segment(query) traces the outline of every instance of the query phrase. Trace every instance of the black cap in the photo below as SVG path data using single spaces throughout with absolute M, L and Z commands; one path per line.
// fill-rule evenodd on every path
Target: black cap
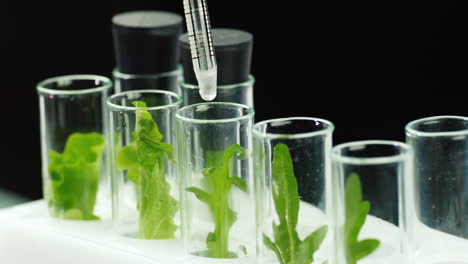
M 218 74 L 217 81 L 218 85 L 227 85 L 245 82 L 248 81 L 250 73 L 253 44 L 253 35 L 245 31 L 234 29 L 219 29 L 212 29 L 212 35 L 215 53 L 216 57 Z M 187 33 L 180 37 L 181 58 L 184 70 L 184 82 L 189 84 L 196 85 L 198 84 L 193 68 L 192 58 L 190 49 L 190 45 Z
M 120 72 L 128 74 L 156 74 L 171 71 L 176 69 L 179 61 L 179 52 L 177 46 L 179 37 L 182 32 L 183 26 L 183 20 L 180 15 L 168 12 L 160 11 L 132 11 L 115 15 L 112 19 L 114 49 L 117 67 Z

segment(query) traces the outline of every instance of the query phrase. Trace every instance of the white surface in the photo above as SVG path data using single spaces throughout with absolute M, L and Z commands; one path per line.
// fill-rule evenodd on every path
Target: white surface
M 121 264 L 127 263 L 150 264 L 167 264 L 190 263 L 183 255 L 181 242 L 176 240 L 146 241 L 122 237 L 114 234 L 110 220 L 106 219 L 99 221 L 69 221 L 50 218 L 47 213 L 46 203 L 41 200 L 6 209 L 0 210 L 0 264 L 30 264 L 34 263 L 41 264 L 84 264 L 102 263 Z
M 428 227 L 420 222 L 415 223 L 416 245 L 417 249 L 414 249 L 415 255 L 415 263 L 420 264 L 468 264 L 468 240 L 464 239 L 445 233 L 437 231 Z
M 184 254 L 182 241 L 178 240 L 141 240 L 120 236 L 114 233 L 111 221 L 108 216 L 99 221 L 72 221 L 49 218 L 45 200 L 40 200 L 5 209 L 0 209 L 0 264 L 116 264 L 224 264 L 239 264 L 252 263 L 252 259 L 236 259 L 228 260 L 210 259 Z M 109 214 L 101 206 L 97 205 L 96 212 L 100 216 Z
M 0 209 L 0 264 L 7 264 L 95 264 L 126 264 L 130 263 L 145 264 L 181 264 L 196 263 L 209 264 L 232 263 L 245 263 L 241 260 L 212 260 L 185 255 L 182 249 L 182 242 L 178 240 L 140 240 L 118 236 L 113 232 L 110 218 L 105 218 L 101 221 L 71 221 L 52 219 L 48 215 L 45 201 L 41 200 L 5 209 Z M 417 264 L 468 264 L 468 241 L 463 239 L 430 229 L 418 223 L 416 230 L 421 241 Z M 399 250 L 399 231 L 395 226 L 376 218 L 369 216 L 360 238 L 379 238 L 384 245 L 367 259 L 363 260 L 359 264 L 372 263 L 401 263 L 395 259 Z M 323 217 L 317 209 L 304 206 L 301 215 L 301 219 L 319 219 Z M 317 254 L 317 260 L 326 258 L 330 244 L 327 240 L 322 248 Z M 316 226 L 301 226 L 298 231 L 302 233 L 309 233 Z

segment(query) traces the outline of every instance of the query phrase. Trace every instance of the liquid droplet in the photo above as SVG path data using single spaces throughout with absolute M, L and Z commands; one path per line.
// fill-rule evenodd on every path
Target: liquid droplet
M 215 99 L 217 94 L 216 87 L 217 89 L 217 69 L 216 67 L 205 71 L 196 72 L 196 76 L 198 81 L 199 87 L 199 93 L 203 100 L 207 101 L 211 101 Z

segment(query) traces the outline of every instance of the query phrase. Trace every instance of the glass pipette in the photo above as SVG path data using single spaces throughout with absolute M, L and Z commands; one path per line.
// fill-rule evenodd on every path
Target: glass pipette
M 200 95 L 204 100 L 209 101 L 213 100 L 216 96 L 217 76 L 217 66 L 211 33 L 211 28 L 206 0 L 184 0 L 184 10 L 186 18 L 187 28 L 190 44 L 193 64 L 195 75 L 198 81 Z

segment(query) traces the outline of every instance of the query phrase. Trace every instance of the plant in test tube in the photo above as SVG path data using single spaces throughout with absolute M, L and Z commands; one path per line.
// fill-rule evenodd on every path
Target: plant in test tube
M 358 241 L 359 234 L 365 222 L 370 209 L 370 203 L 367 201 L 362 201 L 362 189 L 360 179 L 358 174 L 354 173 L 347 178 L 345 185 L 345 221 L 344 232 L 345 246 L 346 260 L 347 264 L 356 264 L 357 261 L 369 255 L 379 247 L 380 243 L 377 239 L 367 239 Z
M 97 195 L 102 163 L 102 155 L 104 147 L 104 140 L 103 136 L 97 133 L 74 133 L 69 136 L 65 145 L 64 152 L 60 154 L 54 151 L 49 152 L 49 156 L 50 162 L 48 168 L 51 182 L 44 192 L 50 209 L 59 209 L 63 212 L 61 215 L 53 215 L 56 217 L 74 220 L 94 220 L 99 218 L 93 213 Z
M 174 222 L 174 218 L 178 210 L 178 203 L 170 194 L 171 186 L 165 176 L 165 169 L 167 160 L 174 162 L 173 157 L 174 150 L 170 144 L 162 142 L 163 136 L 160 132 L 150 113 L 145 109 L 147 106 L 145 102 L 140 101 L 136 101 L 132 104 L 137 107 L 136 114 L 136 129 L 134 135 L 135 140 L 129 145 L 122 148 L 117 155 L 117 168 L 127 170 L 126 178 L 136 184 L 139 194 L 138 209 L 140 213 L 138 237 L 142 239 L 170 239 L 175 238 L 175 232 L 178 228 Z
M 311 264 L 314 260 L 313 255 L 320 247 L 327 233 L 328 229 L 326 225 L 322 226 L 310 234 L 303 240 L 300 239 L 296 228 L 298 220 L 300 205 L 297 182 L 294 172 L 293 164 L 288 147 L 284 144 L 277 144 L 274 149 L 272 175 L 273 179 L 272 183 L 273 187 L 273 198 L 279 222 L 279 224 L 273 223 L 273 239 L 264 234 L 263 239 L 264 245 L 274 252 L 280 264 Z
M 187 188 L 187 191 L 191 192 L 202 202 L 209 206 L 215 225 L 215 231 L 209 233 L 206 239 L 207 249 L 206 256 L 214 258 L 235 258 L 238 256 L 234 253 L 229 251 L 229 230 L 237 219 L 236 213 L 230 208 L 229 201 L 229 195 L 232 187 L 234 186 L 243 191 L 247 191 L 247 185 L 246 181 L 233 175 L 233 163 L 234 159 L 242 160 L 247 158 L 248 152 L 239 145 L 235 144 L 224 150 L 220 167 L 214 168 L 205 168 L 202 172 L 208 190 L 204 190 L 194 187 Z M 216 161 L 207 161 L 207 164 L 216 164 Z M 218 155 L 212 155 L 216 160 Z

